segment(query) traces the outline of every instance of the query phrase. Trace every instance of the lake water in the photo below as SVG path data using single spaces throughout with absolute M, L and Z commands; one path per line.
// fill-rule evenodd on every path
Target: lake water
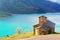
M 43 15 L 47 17 L 48 19 L 49 20 L 55 23 L 56 25 L 55 26 L 55 30 L 56 32 L 60 32 L 60 14 L 12 14 L 14 15 L 10 17 L 0 18 L 0 38 L 2 38 L 6 36 L 7 35 L 11 36 L 15 34 L 16 34 L 16 29 L 19 28 L 21 29 L 22 33 L 28 30 L 29 32 L 33 32 L 33 25 L 38 24 L 38 17 Z

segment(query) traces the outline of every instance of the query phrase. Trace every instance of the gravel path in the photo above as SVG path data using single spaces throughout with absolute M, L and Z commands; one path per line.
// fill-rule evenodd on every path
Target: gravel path
M 52 34 L 48 35 L 46 35 L 35 37 L 31 38 L 19 39 L 22 40 L 60 40 L 60 34 Z

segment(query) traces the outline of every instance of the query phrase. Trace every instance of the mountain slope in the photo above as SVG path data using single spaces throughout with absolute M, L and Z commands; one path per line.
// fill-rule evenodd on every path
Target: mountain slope
M 59 4 L 52 2 L 44 0 L 3 0 L 2 3 L 2 7 L 0 7 L 1 9 L 0 10 L 12 13 L 40 13 L 53 12 L 60 12 L 60 4 Z

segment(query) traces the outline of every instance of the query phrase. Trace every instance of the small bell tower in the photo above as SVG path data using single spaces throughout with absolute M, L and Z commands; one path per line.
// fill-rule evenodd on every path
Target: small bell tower
M 41 25 L 41 26 L 45 23 L 47 22 L 47 17 L 43 16 L 40 16 L 39 19 L 39 25 Z

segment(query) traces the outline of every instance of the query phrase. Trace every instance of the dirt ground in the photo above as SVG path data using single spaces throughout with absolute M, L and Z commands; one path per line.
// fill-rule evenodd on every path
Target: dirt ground
M 20 39 L 21 40 L 60 40 L 60 34 L 49 34 L 51 35 L 46 35 L 34 37 L 30 38 Z

